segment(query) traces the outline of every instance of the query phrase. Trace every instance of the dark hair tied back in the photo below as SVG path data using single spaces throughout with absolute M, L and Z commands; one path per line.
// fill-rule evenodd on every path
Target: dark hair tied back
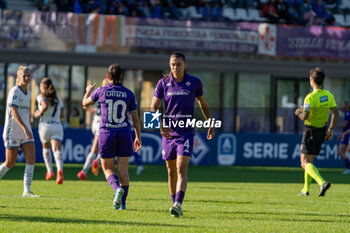
M 42 93 L 43 97 L 44 97 L 53 105 L 55 104 L 57 100 L 57 96 L 56 91 L 54 87 L 51 79 L 49 78 L 44 78 L 41 82 L 44 86 L 45 91 Z
M 179 51 L 175 51 L 171 53 L 170 57 L 174 56 L 178 58 L 181 58 L 185 63 L 186 61 L 186 59 L 184 53 L 183 53 Z
M 120 64 L 111 64 L 108 69 L 107 73 L 112 81 L 113 81 L 113 84 L 117 84 L 122 82 L 121 69 L 119 65 Z

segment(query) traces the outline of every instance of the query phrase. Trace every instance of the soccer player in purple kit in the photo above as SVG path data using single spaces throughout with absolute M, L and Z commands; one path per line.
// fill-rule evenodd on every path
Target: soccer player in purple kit
M 151 111 L 157 111 L 161 101 L 164 97 L 165 111 L 165 116 L 168 120 L 175 121 L 193 119 L 195 99 L 196 99 L 206 120 L 211 118 L 209 107 L 203 95 L 202 83 L 199 78 L 190 75 L 185 72 L 186 65 L 186 60 L 184 54 L 180 52 L 172 52 L 169 63 L 171 72 L 165 77 L 159 80 L 152 100 Z M 193 148 L 194 134 L 194 128 L 190 127 L 182 127 L 184 128 L 169 126 L 168 128 L 162 125 L 160 130 L 162 137 L 162 156 L 166 163 L 168 174 L 168 184 L 171 197 L 174 205 L 169 209 L 172 216 L 179 217 L 182 215 L 182 204 L 187 186 L 187 172 Z M 210 127 L 208 130 L 207 139 L 211 140 L 215 134 L 214 128 Z
M 101 105 L 101 117 L 99 140 L 99 152 L 101 156 L 101 163 L 103 171 L 108 182 L 115 192 L 115 196 L 113 202 L 113 208 L 122 210 L 126 208 L 125 205 L 129 187 L 129 176 L 128 171 L 129 161 L 129 157 L 134 153 L 129 120 L 126 112 L 130 112 L 133 120 L 136 136 L 134 143 L 134 147 L 136 152 L 141 148 L 140 125 L 135 97 L 132 92 L 121 84 L 122 80 L 121 67 L 117 64 L 113 64 L 108 67 L 107 77 L 110 81 L 109 85 L 97 89 L 91 94 L 95 84 L 87 86 L 82 105 L 86 107 L 99 100 Z M 117 155 L 117 168 L 120 180 L 115 173 L 115 158 Z

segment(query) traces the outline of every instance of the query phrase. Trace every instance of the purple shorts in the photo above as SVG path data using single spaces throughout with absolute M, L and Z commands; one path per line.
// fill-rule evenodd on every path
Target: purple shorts
M 179 155 L 189 156 L 191 157 L 193 149 L 194 136 L 191 132 L 191 134 L 185 134 L 181 136 L 175 137 L 170 138 L 170 139 L 163 137 L 162 138 L 162 156 L 163 160 L 172 160 L 176 159 L 178 154 Z
M 126 131 L 100 131 L 99 138 L 99 153 L 101 156 L 101 158 L 113 158 L 117 156 L 120 157 L 127 157 L 132 156 L 134 152 L 133 147 L 132 138 L 130 130 Z
M 350 134 L 346 134 L 341 141 L 340 144 L 343 144 L 348 145 L 349 144 L 349 140 Z

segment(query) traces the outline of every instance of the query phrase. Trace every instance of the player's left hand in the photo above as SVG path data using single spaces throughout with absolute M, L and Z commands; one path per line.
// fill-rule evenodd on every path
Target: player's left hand
M 140 139 L 136 138 L 134 142 L 135 153 L 136 152 L 137 152 L 141 149 L 142 145 L 142 143 Z
M 325 138 L 327 141 L 331 140 L 333 137 L 333 130 L 327 130 Z
M 208 130 L 207 139 L 210 140 L 214 138 L 215 134 L 215 129 L 213 128 L 209 128 Z

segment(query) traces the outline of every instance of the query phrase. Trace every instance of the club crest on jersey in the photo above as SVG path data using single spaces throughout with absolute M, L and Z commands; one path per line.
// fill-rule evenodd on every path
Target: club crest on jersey
M 13 97 L 13 100 L 16 100 L 17 98 L 17 96 L 15 94 Z
M 189 81 L 185 83 L 187 84 L 186 85 L 189 87 L 191 84 Z
M 167 86 L 172 86 L 170 82 L 165 85 Z

